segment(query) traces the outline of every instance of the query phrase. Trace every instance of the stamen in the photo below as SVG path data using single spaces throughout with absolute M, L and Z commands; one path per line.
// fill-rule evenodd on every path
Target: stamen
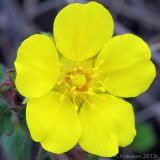
M 76 90 L 72 93 L 76 96 L 77 95 L 77 91 Z
M 83 96 L 80 94 L 79 93 L 80 98 L 81 96 L 83 100 L 93 109 L 95 109 L 95 106 L 91 103 Z
M 73 86 L 71 89 L 72 92 L 76 91 L 76 86 Z
M 96 71 L 99 69 L 99 66 L 95 66 L 97 67 L 90 68 L 91 70 Z
M 92 74 L 92 78 L 96 78 L 98 75 L 99 74 Z
M 70 79 L 73 79 L 74 78 L 72 74 L 70 75 Z
M 73 102 L 74 106 L 73 106 L 76 112 L 78 111 L 78 105 L 76 104 L 75 97 L 72 97 Z
M 94 89 L 99 90 L 103 92 L 107 91 L 106 90 L 105 88 L 101 86 L 102 87 L 94 87 Z
M 65 97 L 66 93 L 66 89 L 60 98 L 60 101 L 63 101 Z
M 62 84 L 62 80 L 58 80 L 60 81 L 57 81 L 57 85 L 61 85 Z
M 78 111 L 78 107 L 75 103 L 73 106 L 75 111 L 77 112 Z
M 86 93 L 91 96 L 92 95 L 94 95 L 95 94 L 93 88 L 91 86 Z
M 80 69 L 78 70 L 83 70 L 85 68 L 82 66 L 77 67 Z
M 101 95 L 97 94 L 94 96 L 96 96 L 101 99 L 102 99 L 108 103 L 108 100 L 104 97 Z
M 73 70 L 75 72 L 79 69 L 76 67 L 74 67 Z
M 97 84 L 101 84 L 99 85 L 103 86 L 103 82 L 101 80 L 97 80 Z

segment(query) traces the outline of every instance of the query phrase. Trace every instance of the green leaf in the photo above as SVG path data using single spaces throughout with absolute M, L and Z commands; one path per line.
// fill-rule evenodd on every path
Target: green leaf
M 4 122 L 4 131 L 7 136 L 9 136 L 13 133 L 14 129 L 14 127 L 12 121 L 10 119 L 6 118 L 6 120 Z
M 135 152 L 139 153 L 143 153 L 147 151 L 156 145 L 157 139 L 156 134 L 153 127 L 151 123 L 145 123 L 143 124 L 138 124 L 137 127 L 137 135 L 132 145 L 131 145 Z
M 4 80 L 5 72 L 4 73 L 4 68 L 0 63 L 0 83 Z
M 0 99 L 0 136 L 5 132 L 6 135 L 11 135 L 13 132 L 14 128 L 11 120 L 11 116 L 12 116 L 11 112 L 9 108 L 9 106 L 5 100 L 1 98 Z
M 4 130 L 4 123 L 3 118 L 0 117 L 0 138 L 3 134 Z
M 5 110 L 9 108 L 9 105 L 8 104 L 4 99 L 0 98 L 0 111 L 3 110 Z
M 88 154 L 87 156 L 87 160 L 98 160 L 98 156 L 92 155 L 93 154 Z
M 21 128 L 25 130 L 27 133 L 28 131 L 28 129 L 26 121 L 26 107 L 22 107 L 20 111 L 19 111 L 17 115 L 18 115 L 18 117 L 20 124 Z
M 8 75 L 10 80 L 13 82 L 15 82 L 16 74 L 16 72 L 14 71 L 8 71 Z
M 25 137 L 28 135 L 18 126 L 17 126 L 14 131 L 14 133 L 10 136 L 3 135 L 0 139 L 0 144 L 1 142 L 2 146 L 9 157 L 9 160 L 30 160 L 31 146 L 31 142 L 30 138 Z

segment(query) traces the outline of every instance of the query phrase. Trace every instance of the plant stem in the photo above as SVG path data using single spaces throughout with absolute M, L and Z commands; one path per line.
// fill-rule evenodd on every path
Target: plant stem
M 38 152 L 36 160 L 43 160 L 43 151 L 42 147 L 40 147 Z

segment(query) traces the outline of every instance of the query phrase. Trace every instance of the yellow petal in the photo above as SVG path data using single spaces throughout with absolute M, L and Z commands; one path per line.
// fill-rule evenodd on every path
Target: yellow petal
M 145 91 L 148 89 L 156 75 L 155 68 L 153 64 L 150 60 L 151 56 L 151 52 L 148 46 L 143 40 L 136 36 L 131 34 L 125 34 L 123 35 L 117 36 L 108 41 L 99 55 L 96 61 L 96 65 L 100 67 L 97 73 L 99 77 L 100 82 L 106 90 L 114 95 L 124 97 L 132 97 L 136 96 Z
M 58 59 L 58 54 L 55 47 L 53 40 L 46 35 L 39 34 L 35 34 L 26 39 L 21 45 L 18 50 L 17 57 L 15 61 L 15 66 L 17 74 L 16 79 L 16 86 L 19 92 L 23 95 L 27 97 L 39 97 L 44 95 L 49 91 L 50 91 L 56 82 L 58 78 L 60 73 L 60 69 L 58 65 L 59 60 Z
M 134 115 L 132 107 L 129 103 L 119 98 L 117 98 L 111 95 L 105 94 L 101 94 L 99 95 L 94 95 L 87 98 L 88 100 L 82 107 L 79 114 L 82 127 L 82 132 L 79 143 L 82 148 L 88 152 L 99 156 L 110 157 L 115 156 L 118 152 L 118 146 L 125 146 L 131 143 L 136 134 L 134 120 Z
M 69 5 L 60 11 L 57 16 L 54 22 L 54 35 L 56 43 L 57 46 L 59 51 L 66 57 L 74 61 L 82 61 L 87 59 L 97 54 L 100 50 L 106 41 L 112 37 L 113 31 L 114 26 L 112 18 L 110 14 L 107 9 L 105 9 L 102 5 L 95 2 L 91 2 L 87 4 L 82 4 L 76 3 Z
M 66 97 L 62 102 L 61 98 L 62 94 L 55 92 L 51 92 L 49 93 L 43 97 L 34 99 L 29 99 L 27 106 L 26 114 L 27 122 L 31 135 L 34 140 L 39 142 L 40 141 L 44 149 L 51 152 L 56 153 L 62 153 L 67 151 L 77 144 L 80 134 L 80 124 L 78 115 L 74 108 L 74 106 L 70 100 L 70 99 Z

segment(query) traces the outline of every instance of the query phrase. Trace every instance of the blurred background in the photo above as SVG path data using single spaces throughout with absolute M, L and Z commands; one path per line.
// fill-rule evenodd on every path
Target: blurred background
M 133 33 L 141 37 L 149 44 L 152 51 L 152 58 L 157 70 L 157 77 L 148 91 L 137 98 L 127 99 L 133 104 L 135 112 L 137 135 L 134 142 L 129 146 L 125 148 L 120 148 L 120 153 L 116 157 L 110 158 L 102 158 L 88 154 L 81 150 L 78 146 L 69 152 L 63 155 L 55 155 L 45 151 L 36 143 L 31 140 L 25 121 L 25 110 L 24 99 L 19 95 L 14 87 L 14 83 L 13 83 L 15 74 L 13 65 L 17 49 L 22 41 L 31 34 L 43 32 L 52 32 L 53 21 L 59 10 L 68 4 L 76 2 L 86 3 L 89 0 L 0 0 L 0 160 L 110 160 L 119 159 L 117 160 L 137 159 L 160 160 L 160 0 L 96 0 L 105 6 L 111 13 L 114 19 L 115 25 L 115 35 L 119 34 L 128 33 L 128 32 Z

